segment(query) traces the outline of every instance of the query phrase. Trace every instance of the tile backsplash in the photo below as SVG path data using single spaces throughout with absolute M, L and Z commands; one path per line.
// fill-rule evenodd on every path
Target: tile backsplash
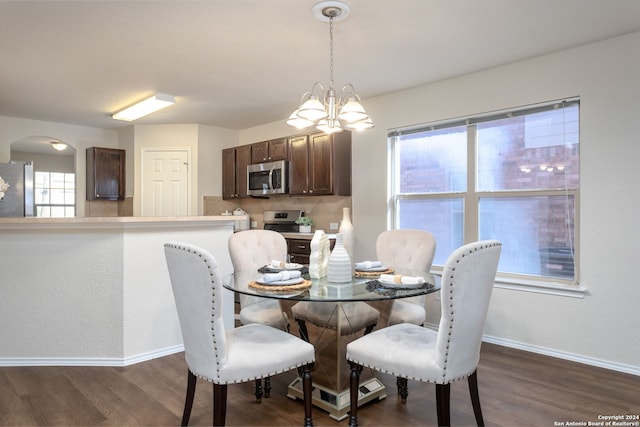
M 234 201 L 224 200 L 220 197 L 206 196 L 203 199 L 204 215 L 219 215 L 227 210 L 231 212 L 239 207 L 249 214 L 252 222 L 256 222 L 256 228 L 263 229 L 263 211 L 268 210 L 303 210 L 306 216 L 310 216 L 314 221 L 312 231 L 320 229 L 329 232 L 336 230 L 330 230 L 330 222 L 339 224 L 342 218 L 344 207 L 352 208 L 352 202 L 351 197 L 335 196 L 291 197 L 280 196 L 267 199 L 241 199 Z

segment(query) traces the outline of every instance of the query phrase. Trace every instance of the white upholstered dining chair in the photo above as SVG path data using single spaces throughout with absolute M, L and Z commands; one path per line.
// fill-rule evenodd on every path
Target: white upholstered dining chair
M 271 263 L 272 260 L 286 261 L 288 249 L 286 240 L 280 233 L 270 230 L 246 230 L 234 233 L 229 237 L 228 246 L 230 257 L 235 272 L 256 270 Z M 287 315 L 283 310 L 279 300 L 239 294 L 240 307 L 239 318 L 242 325 L 246 325 L 254 323 L 262 324 L 280 329 L 289 332 L 289 323 Z M 271 384 L 270 377 L 266 377 L 263 391 L 261 379 L 255 379 L 255 395 L 259 402 L 262 395 L 270 397 Z
M 442 273 L 441 294 L 441 317 L 438 331 L 407 323 L 398 324 L 381 329 L 347 344 L 346 356 L 351 366 L 350 389 L 351 402 L 350 425 L 357 425 L 359 378 L 361 370 L 365 367 L 403 378 L 400 394 L 405 404 L 407 396 L 407 379 L 435 383 L 438 426 L 450 425 L 450 383 L 467 378 L 475 417 L 479 426 L 484 425 L 477 384 L 477 372 L 483 330 L 496 274 L 501 248 L 500 241 L 488 240 L 468 244 L 456 249 L 447 260 Z
M 385 266 L 425 272 L 429 273 L 435 255 L 436 243 L 435 237 L 427 231 L 415 229 L 384 230 L 378 237 L 376 241 L 376 257 Z M 410 298 L 393 300 L 387 325 L 401 323 L 410 323 L 422 326 L 426 319 L 426 296 L 419 296 Z
M 227 385 L 267 377 L 298 368 L 302 371 L 305 419 L 304 426 L 312 426 L 311 398 L 312 388 L 310 366 L 316 358 L 313 346 L 293 335 L 275 328 L 259 324 L 250 324 L 225 331 L 222 315 L 223 292 L 216 261 L 209 252 L 187 243 L 169 242 L 163 246 L 184 342 L 186 363 L 188 367 L 188 382 L 182 421 L 183 426 L 188 425 L 198 377 L 213 383 L 213 426 L 224 426 L 226 417 Z
M 270 230 L 262 230 L 258 229 L 241 231 L 231 235 L 228 241 L 229 252 L 234 271 L 243 271 L 256 270 L 268 264 L 273 260 L 287 261 L 287 241 L 280 233 Z M 287 315 L 282 309 L 279 300 L 258 297 L 240 294 L 240 311 L 239 315 L 241 324 L 260 323 L 287 331 L 289 327 Z

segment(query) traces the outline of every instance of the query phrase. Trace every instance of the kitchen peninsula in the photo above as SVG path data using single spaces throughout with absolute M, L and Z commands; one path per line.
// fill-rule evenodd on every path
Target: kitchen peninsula
M 123 366 L 181 351 L 182 339 L 164 256 L 163 244 L 168 241 L 183 241 L 202 247 L 211 252 L 217 261 L 221 278 L 232 271 L 227 248 L 228 237 L 233 233 L 234 218 L 226 216 L 193 216 L 189 217 L 102 217 L 50 218 L 0 218 L 0 325 L 0 366 L 23 365 L 86 365 Z M 233 303 L 225 307 L 225 325 L 233 326 Z

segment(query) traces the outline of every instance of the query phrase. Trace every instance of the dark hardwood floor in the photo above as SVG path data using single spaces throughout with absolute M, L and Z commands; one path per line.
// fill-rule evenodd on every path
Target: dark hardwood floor
M 101 367 L 0 367 L 0 426 L 157 426 L 180 425 L 186 382 L 186 367 L 182 353 L 122 368 Z M 640 415 L 640 377 L 484 343 L 478 372 L 479 386 L 485 421 L 487 426 L 556 426 L 568 422 L 597 422 L 599 415 Z M 227 426 L 274 426 L 301 425 L 303 418 L 302 403 L 285 397 L 286 389 L 294 374 L 286 373 L 273 378 L 273 390 L 270 398 L 257 405 L 254 399 L 252 383 L 229 385 Z M 387 375 L 378 375 L 387 387 L 388 398 L 363 406 L 359 411 L 360 426 L 436 426 L 434 385 L 409 381 L 408 405 L 401 405 L 396 397 L 395 379 Z M 452 385 L 452 426 L 474 426 L 474 419 L 465 380 Z M 199 379 L 190 425 L 210 425 L 212 420 L 212 386 Z M 314 408 L 315 426 L 347 426 L 348 420 L 337 422 L 320 409 Z

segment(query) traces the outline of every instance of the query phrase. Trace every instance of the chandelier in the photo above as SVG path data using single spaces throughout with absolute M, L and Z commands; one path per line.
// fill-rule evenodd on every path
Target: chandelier
M 330 73 L 329 86 L 325 94 L 323 85 L 318 82 L 314 83 L 311 90 L 302 95 L 300 106 L 291 114 L 286 123 L 291 126 L 301 129 L 313 126 L 317 129 L 328 134 L 341 132 L 345 129 L 352 130 L 361 130 L 373 127 L 373 123 L 360 102 L 360 98 L 355 92 L 354 86 L 350 83 L 343 85 L 339 98 L 334 87 L 333 28 L 334 20 L 342 20 L 351 12 L 348 5 L 340 1 L 322 1 L 313 6 L 312 10 L 317 19 L 329 22 L 330 48 Z

